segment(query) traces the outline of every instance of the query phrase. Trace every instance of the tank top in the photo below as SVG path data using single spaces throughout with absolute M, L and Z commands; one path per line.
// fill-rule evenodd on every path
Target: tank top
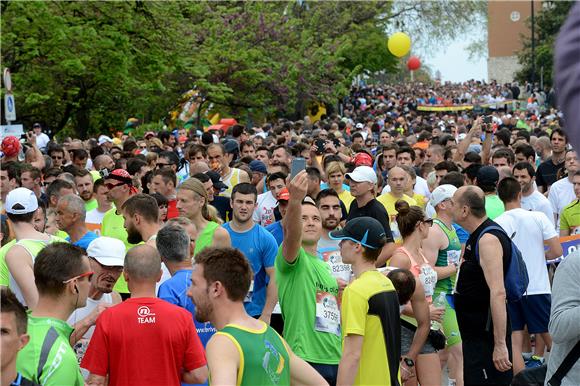
M 230 197 L 234 186 L 236 186 L 239 182 L 240 169 L 234 168 L 230 168 L 230 173 L 222 178 L 223 184 L 227 185 L 227 189 L 223 192 L 223 196 Z
M 445 267 L 452 263 L 459 263 L 461 252 L 461 244 L 454 228 L 448 228 L 447 225 L 438 219 L 434 219 L 434 223 L 438 225 L 448 238 L 448 247 L 438 251 L 437 260 L 434 266 L 441 267 Z M 437 281 L 435 288 L 436 293 L 445 292 L 443 293 L 451 295 L 455 284 L 456 274 L 451 276 Z
M 21 239 L 14 244 L 23 247 L 30 255 L 34 266 L 35 259 L 38 253 L 45 247 L 49 244 L 56 242 L 68 242 L 60 237 L 50 235 L 50 238 L 47 240 L 29 239 Z M 17 298 L 23 305 L 27 305 L 24 298 L 22 291 L 14 278 L 9 271 L 9 288 L 13 291 Z
M 203 230 L 197 237 L 194 251 L 194 255 L 196 255 L 204 249 L 212 244 L 214 235 L 216 230 L 219 226 L 219 224 L 215 222 L 210 221 Z
M 227 336 L 234 344 L 237 348 L 240 356 L 240 364 L 237 376 L 237 385 L 243 386 L 268 385 L 290 385 L 290 357 L 285 344 L 281 337 L 269 326 L 265 324 L 261 330 L 254 330 L 239 326 L 230 324 L 215 334 Z

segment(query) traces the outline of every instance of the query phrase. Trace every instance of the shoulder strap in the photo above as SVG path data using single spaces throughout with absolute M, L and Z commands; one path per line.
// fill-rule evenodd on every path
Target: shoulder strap
M 478 245 L 481 238 L 485 234 L 492 230 L 497 230 L 505 234 L 505 231 L 500 226 L 496 225 L 490 225 L 482 230 L 477 239 L 475 245 L 475 256 L 478 261 L 479 259 L 479 250 Z
M 48 331 L 44 339 L 41 350 L 39 360 L 37 371 L 37 378 L 39 382 L 43 371 L 44 366 L 45 366 L 48 359 L 49 354 L 52 348 L 58 337 L 58 334 L 55 328 L 51 326 Z
M 567 355 L 562 362 L 558 368 L 547 383 L 548 386 L 560 386 L 562 380 L 566 375 L 572 367 L 580 358 L 580 341 L 578 341 L 571 351 Z

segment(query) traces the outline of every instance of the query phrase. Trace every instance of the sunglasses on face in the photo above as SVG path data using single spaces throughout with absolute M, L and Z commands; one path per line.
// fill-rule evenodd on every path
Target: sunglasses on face
M 433 219 L 431 218 L 423 220 L 421 222 L 429 226 L 430 228 L 433 224 Z
M 117 184 L 107 183 L 104 185 L 108 188 L 107 189 L 111 190 L 115 188 L 116 187 L 124 185 L 123 183 Z
M 157 163 L 156 166 L 157 169 L 161 169 L 163 168 L 172 166 L 172 164 L 168 163 Z
M 94 272 L 93 271 L 89 271 L 79 275 L 78 275 L 74 277 L 67 280 L 63 281 L 63 284 L 67 284 L 76 279 L 81 279 L 79 278 L 87 277 L 90 282 L 94 274 Z

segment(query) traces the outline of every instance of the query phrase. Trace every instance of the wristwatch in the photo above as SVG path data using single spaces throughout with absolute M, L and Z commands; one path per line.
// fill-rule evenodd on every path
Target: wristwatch
M 405 363 L 407 367 L 413 367 L 415 366 L 415 362 L 410 358 L 406 357 L 404 357 L 402 358 Z

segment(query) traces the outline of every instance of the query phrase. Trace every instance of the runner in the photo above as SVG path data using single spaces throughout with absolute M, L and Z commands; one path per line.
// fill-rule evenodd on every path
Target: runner
M 228 248 L 206 248 L 197 257 L 196 265 L 192 275 L 192 285 L 188 293 L 197 306 L 195 316 L 200 322 L 210 322 L 217 327 L 218 331 L 207 344 L 207 355 L 211 384 L 224 385 L 289 385 L 293 383 L 316 386 L 326 384 L 323 378 L 311 367 L 291 351 L 289 345 L 267 324 L 248 315 L 245 310 L 243 301 L 248 292 L 252 278 L 252 272 L 249 263 L 239 250 Z

